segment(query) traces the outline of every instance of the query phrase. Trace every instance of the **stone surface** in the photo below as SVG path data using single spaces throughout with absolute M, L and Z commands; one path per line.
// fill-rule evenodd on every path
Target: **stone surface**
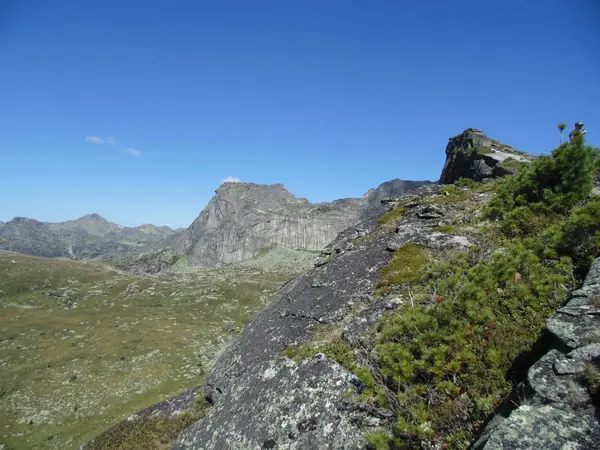
M 253 318 L 239 338 L 221 357 L 206 380 L 211 400 L 215 405 L 207 416 L 189 429 L 178 441 L 177 449 L 214 448 L 259 448 L 272 445 L 277 448 L 364 448 L 362 433 L 366 427 L 378 425 L 377 418 L 350 408 L 342 396 L 348 389 L 356 391 L 354 378 L 337 364 L 322 357 L 297 363 L 281 356 L 289 345 L 298 345 L 310 339 L 315 326 L 341 321 L 350 310 L 360 304 L 371 305 L 370 295 L 378 279 L 380 269 L 390 261 L 390 254 L 385 249 L 387 237 L 376 233 L 381 224 L 374 218 L 355 227 L 351 227 L 339 235 L 324 251 L 332 258 L 327 264 L 313 269 L 282 287 L 277 293 L 272 303 Z
M 477 181 L 504 176 L 514 173 L 513 164 L 530 162 L 532 156 L 518 152 L 511 147 L 489 138 L 480 130 L 469 128 L 460 134 L 449 139 L 446 149 L 446 159 L 440 179 L 441 184 L 451 184 L 461 178 L 469 178 Z
M 452 248 L 465 249 L 473 245 L 466 236 L 455 235 L 434 231 L 424 225 L 407 222 L 411 219 L 407 219 L 406 223 L 403 221 L 398 231 L 387 243 L 387 249 L 390 251 L 395 251 L 407 244 L 415 244 L 434 249 Z
M 481 449 L 488 450 L 517 450 L 588 450 L 600 448 L 599 443 L 598 424 L 594 416 L 593 408 L 577 411 L 566 411 L 550 405 L 533 406 L 523 405 L 512 413 L 494 432 Z
M 573 349 L 583 346 L 589 343 L 600 342 L 600 309 L 592 305 L 593 300 L 587 297 L 578 297 L 568 302 L 566 306 L 560 309 L 548 319 L 546 326 L 548 330 L 560 340 L 565 345 Z
M 222 395 L 207 417 L 196 425 L 188 429 L 178 440 L 174 449 L 257 449 L 266 448 L 289 449 L 344 449 L 364 447 L 364 440 L 360 425 L 376 425 L 378 420 L 356 409 L 355 405 L 343 397 L 349 392 L 358 393 L 360 382 L 337 363 L 319 354 L 309 360 L 297 361 L 287 359 L 267 361 Z
M 536 394 L 538 398 L 545 402 L 559 403 L 568 402 L 571 406 L 591 403 L 591 399 L 585 387 L 579 382 L 578 377 L 571 374 L 557 374 L 554 368 L 556 361 L 563 362 L 562 353 L 556 350 L 551 350 L 529 369 L 527 379 L 529 384 Z

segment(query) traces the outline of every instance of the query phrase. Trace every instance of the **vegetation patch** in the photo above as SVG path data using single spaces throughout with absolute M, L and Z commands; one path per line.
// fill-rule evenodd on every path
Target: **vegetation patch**
M 383 225 L 392 222 L 395 224 L 402 218 L 405 216 L 408 210 L 406 207 L 398 207 L 389 211 L 383 215 L 378 219 L 379 223 Z
M 511 157 L 509 157 L 500 163 L 500 166 L 514 171 L 518 171 L 519 170 L 524 166 L 528 165 L 529 163 L 522 161 L 516 159 Z
M 464 201 L 469 199 L 473 196 L 474 192 L 470 189 L 462 188 L 456 185 L 444 185 L 441 189 L 441 194 L 432 196 L 426 198 L 421 201 L 421 204 L 425 205 L 430 204 L 439 204 L 456 203 Z
M 200 413 L 193 413 L 183 412 L 174 418 L 156 418 L 144 417 L 137 419 L 124 421 L 97 438 L 93 442 L 86 446 L 86 450 L 133 450 L 142 449 L 165 450 L 172 447 L 174 441 L 182 430 L 191 425 L 202 417 Z
M 595 398 L 597 403 L 600 403 L 600 370 L 593 362 L 589 362 L 585 364 L 584 375 L 584 381 L 592 397 Z
M 420 281 L 424 273 L 426 266 L 429 261 L 429 255 L 427 251 L 419 245 L 409 244 L 400 248 L 394 252 L 390 264 L 382 269 L 381 278 L 377 285 L 377 293 L 381 294 L 389 291 L 392 286 L 401 284 L 412 285 Z

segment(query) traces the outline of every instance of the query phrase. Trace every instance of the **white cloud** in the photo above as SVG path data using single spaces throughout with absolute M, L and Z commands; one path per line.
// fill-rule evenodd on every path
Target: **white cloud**
M 228 183 L 237 183 L 241 182 L 240 178 L 230 176 L 222 180 L 221 184 Z
M 141 156 L 141 152 L 138 150 L 134 148 L 127 148 L 123 150 L 129 154 L 137 157 Z
M 111 136 L 103 138 L 96 136 L 89 136 L 85 138 L 86 142 L 94 144 L 108 144 L 108 145 L 120 147 L 124 152 L 136 157 L 142 156 L 142 152 L 134 148 L 126 147 L 125 144 L 117 140 L 115 137 Z

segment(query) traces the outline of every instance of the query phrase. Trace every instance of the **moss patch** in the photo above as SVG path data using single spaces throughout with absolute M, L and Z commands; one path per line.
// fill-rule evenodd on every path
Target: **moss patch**
M 419 245 L 410 244 L 402 247 L 394 252 L 390 264 L 382 269 L 380 280 L 376 287 L 379 289 L 379 293 L 383 293 L 393 286 L 400 284 L 411 284 L 418 283 L 422 278 L 426 266 L 429 261 L 429 253 Z
M 584 381 L 591 395 L 596 399 L 597 403 L 600 403 L 600 370 L 597 366 L 590 362 L 585 364 L 584 376 L 583 374 Z
M 407 207 L 398 207 L 389 211 L 383 215 L 378 219 L 379 223 L 383 225 L 392 222 L 395 224 L 402 218 L 406 215 L 407 211 Z
M 511 170 L 516 171 L 520 169 L 524 166 L 528 164 L 528 163 L 521 161 L 511 157 L 509 157 L 500 163 L 500 166 Z

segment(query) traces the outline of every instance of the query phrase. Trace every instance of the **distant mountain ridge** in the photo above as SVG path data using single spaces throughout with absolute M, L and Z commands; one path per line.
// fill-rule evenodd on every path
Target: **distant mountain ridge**
M 61 257 L 75 259 L 117 259 L 163 240 L 178 232 L 166 226 L 157 227 L 151 224 L 147 224 L 136 227 L 127 227 L 110 222 L 98 214 L 88 214 L 78 219 L 59 223 L 41 222 L 35 219 L 20 217 L 16 217 L 8 222 L 0 223 L 0 250 L 14 251 L 35 256 L 54 257 Z

